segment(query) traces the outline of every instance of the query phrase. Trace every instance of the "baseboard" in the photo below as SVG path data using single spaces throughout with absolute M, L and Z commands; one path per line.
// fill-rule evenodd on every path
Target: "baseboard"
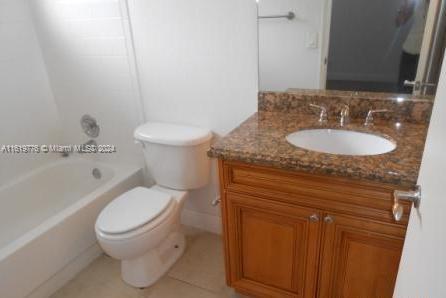
M 212 215 L 195 211 L 184 209 L 181 215 L 181 223 L 184 225 L 193 227 L 210 232 L 216 234 L 221 234 L 221 218 L 216 215 Z
M 27 296 L 27 298 L 46 298 L 50 296 L 72 279 L 81 271 L 89 265 L 93 261 L 103 253 L 103 252 L 97 243 L 95 243 L 81 254 L 69 263 L 49 279 Z

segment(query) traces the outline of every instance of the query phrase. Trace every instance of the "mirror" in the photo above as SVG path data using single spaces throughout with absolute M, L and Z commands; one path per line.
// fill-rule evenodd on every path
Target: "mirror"
M 258 0 L 259 54 L 259 89 L 263 91 L 283 91 L 296 88 L 400 93 L 420 95 L 434 95 L 445 48 L 446 15 L 443 1 L 429 0 Z

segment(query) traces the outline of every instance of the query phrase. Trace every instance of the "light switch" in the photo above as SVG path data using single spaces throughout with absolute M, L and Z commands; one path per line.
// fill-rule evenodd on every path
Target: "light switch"
M 318 47 L 318 33 L 316 32 L 307 32 L 306 35 L 306 47 L 310 49 L 317 49 Z

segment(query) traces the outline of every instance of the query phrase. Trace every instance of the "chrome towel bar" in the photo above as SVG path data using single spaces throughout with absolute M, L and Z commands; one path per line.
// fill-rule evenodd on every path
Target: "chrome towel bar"
M 283 15 L 272 15 L 258 16 L 258 19 L 266 19 L 283 18 L 287 18 L 289 20 L 293 20 L 296 16 L 294 12 L 291 11 L 287 13 L 289 14 Z

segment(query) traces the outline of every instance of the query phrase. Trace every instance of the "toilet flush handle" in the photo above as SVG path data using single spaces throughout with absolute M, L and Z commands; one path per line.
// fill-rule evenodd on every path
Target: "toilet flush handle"
M 221 200 L 220 197 L 215 198 L 212 202 L 211 201 L 212 206 L 216 206 L 220 204 Z

